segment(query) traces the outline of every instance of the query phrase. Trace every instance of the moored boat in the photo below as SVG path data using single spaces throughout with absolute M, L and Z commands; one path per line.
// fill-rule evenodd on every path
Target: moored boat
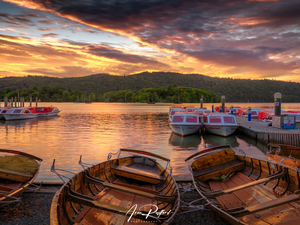
M 200 120 L 203 124 L 203 115 L 206 113 L 211 113 L 211 111 L 206 109 L 193 109 L 193 112 L 195 112 L 199 114 Z
M 18 197 L 20 197 L 26 188 L 30 188 L 29 187 L 37 176 L 39 172 L 40 166 L 42 159 L 32 155 L 22 152 L 14 150 L 10 150 L 0 149 L 0 208 L 8 204 L 13 203 L 19 201 Z
M 198 113 L 190 112 L 177 112 L 172 116 L 170 124 L 171 131 L 179 135 L 184 136 L 196 133 L 202 128 L 202 124 L 200 121 L 199 115 Z
M 270 160 L 276 160 L 281 161 L 281 164 L 288 165 L 289 167 L 293 167 L 296 168 L 300 167 L 300 147 L 293 146 L 282 144 L 274 144 L 270 143 L 269 145 L 269 149 L 266 153 L 267 158 Z
M 177 108 L 173 108 L 175 109 L 170 110 L 169 117 L 169 124 L 171 122 L 172 118 L 172 117 L 175 113 L 182 112 L 189 112 L 187 110 L 180 108 L 181 109 Z
M 260 109 L 254 108 L 256 109 L 251 109 L 251 119 L 257 119 L 260 112 L 261 112 L 265 111 Z M 242 116 L 247 118 L 248 116 L 248 110 L 244 110 L 241 115 Z
M 16 120 L 20 120 L 36 118 L 37 116 L 36 110 L 35 107 L 25 107 L 23 108 L 16 108 L 8 109 L 6 113 L 4 114 L 2 114 L 7 121 Z
M 5 120 L 5 117 L 2 115 L 4 114 L 8 111 L 6 110 L 13 108 L 11 107 L 2 107 L 4 108 L 0 108 L 0 120 Z
M 237 129 L 239 125 L 236 121 L 235 116 L 225 113 L 207 113 L 209 114 L 204 114 L 203 119 L 203 123 L 205 131 L 214 134 L 226 137 L 234 133 Z
M 227 108 L 227 111 L 230 115 L 231 113 L 232 110 L 233 115 L 237 115 L 239 110 L 242 108 L 237 106 L 231 106 L 233 107 Z
M 161 156 L 141 150 L 121 149 L 117 154 L 117 158 L 112 160 L 112 154 L 109 154 L 108 161 L 104 162 L 86 168 L 80 159 L 80 163 L 85 169 L 74 176 L 61 187 L 54 196 L 51 206 L 50 213 L 50 225 L 81 224 L 135 224 L 139 223 L 156 224 L 170 224 L 179 206 L 178 201 L 180 197 L 178 186 L 171 174 L 170 160 Z M 130 156 L 120 157 L 122 152 L 134 154 Z M 158 160 L 163 161 L 166 165 L 164 167 L 156 161 Z M 57 173 L 55 168 L 53 162 L 52 171 Z
M 36 107 L 35 106 L 38 117 L 54 116 L 58 115 L 58 113 L 62 110 L 60 110 L 56 107 L 52 107 L 53 106 L 49 107 Z
M 187 158 L 186 161 L 194 160 L 189 165 L 193 179 L 193 182 L 197 191 L 209 207 L 219 214 L 223 218 L 232 224 L 236 225 L 245 224 L 298 224 L 300 215 L 299 207 L 300 195 L 299 189 L 300 185 L 299 172 L 298 168 L 292 168 L 285 165 L 281 164 L 280 160 L 265 160 L 239 155 L 229 146 L 222 146 L 203 150 Z

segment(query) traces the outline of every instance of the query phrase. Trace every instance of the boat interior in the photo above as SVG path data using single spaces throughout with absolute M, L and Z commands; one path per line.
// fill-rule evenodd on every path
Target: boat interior
M 220 150 L 213 150 L 196 157 L 197 153 L 185 160 L 195 159 L 190 165 L 195 186 L 197 190 L 209 206 L 221 216 L 232 224 L 299 224 L 300 216 L 300 190 L 300 175 L 298 169 L 294 169 L 280 164 L 280 160 L 269 161 L 247 157 L 244 155 L 236 155 L 234 151 L 230 149 Z
M 39 170 L 41 159 L 37 157 L 24 153 L 17 151 L 0 149 L 0 207 L 4 201 L 10 201 L 13 197 L 17 197 L 23 192 L 23 187 L 28 186 L 30 182 L 32 182 L 37 175 Z
M 179 198 L 179 193 L 177 185 L 171 175 L 167 171 L 169 168 L 169 160 L 163 157 L 143 151 L 126 149 L 122 149 L 119 151 L 141 154 L 114 159 L 110 159 L 110 155 L 108 161 L 86 168 L 63 186 L 56 198 L 52 204 L 51 211 L 52 218 L 57 218 L 52 220 L 52 224 L 68 224 L 72 223 L 93 224 L 146 224 L 159 224 L 171 220 L 177 211 L 177 201 Z M 162 167 L 156 160 L 149 157 L 156 157 L 166 162 L 166 167 Z M 159 216 L 155 213 L 163 212 Z M 144 216 L 150 213 L 148 218 Z M 61 207 L 57 211 L 56 207 Z

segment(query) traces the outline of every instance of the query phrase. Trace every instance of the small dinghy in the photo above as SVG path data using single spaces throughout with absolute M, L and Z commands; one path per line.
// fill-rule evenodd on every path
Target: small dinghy
M 50 215 L 50 225 L 82 224 L 169 224 L 172 220 L 179 207 L 179 190 L 177 185 L 171 174 L 170 160 L 158 155 L 140 150 L 122 149 L 118 153 L 116 159 L 111 159 L 112 154 L 108 154 L 108 161 L 86 168 L 84 163 L 79 162 L 85 169 L 68 180 L 54 196 L 51 206 Z M 122 152 L 134 154 L 126 157 L 119 157 Z M 54 165 L 54 161 L 51 171 L 55 172 L 61 177 Z M 166 165 L 163 168 L 156 160 L 164 161 Z
M 299 168 L 295 169 L 282 164 L 280 160 L 264 160 L 245 156 L 245 154 L 239 155 L 229 146 L 220 146 L 218 147 L 203 150 L 187 158 L 186 161 L 194 160 L 189 166 L 192 175 L 194 184 L 198 192 L 207 206 L 211 208 L 226 220 L 232 224 L 299 224 L 300 218 L 300 175 Z
M 16 202 L 20 201 L 19 197 L 21 196 L 25 189 L 29 187 L 37 176 L 39 172 L 40 166 L 42 159 L 32 155 L 18 151 L 12 150 L 8 150 L 0 149 L 0 207 Z
M 269 151 L 266 152 L 266 155 L 269 160 L 276 161 L 280 162 L 280 163 L 293 168 L 297 168 L 300 167 L 300 149 L 299 147 L 281 144 L 269 144 Z

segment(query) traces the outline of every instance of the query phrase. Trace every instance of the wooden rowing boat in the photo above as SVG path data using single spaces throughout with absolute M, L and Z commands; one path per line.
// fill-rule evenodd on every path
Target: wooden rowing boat
M 300 218 L 300 177 L 299 170 L 282 164 L 277 160 L 265 160 L 248 157 L 244 155 L 237 155 L 235 151 L 229 147 L 222 146 L 204 150 L 204 152 L 199 152 L 187 158 L 186 161 L 194 160 L 189 166 L 193 179 L 194 185 L 206 204 L 226 220 L 232 224 L 258 224 L 262 225 L 273 224 L 299 224 Z
M 285 166 L 291 167 L 297 169 L 299 166 L 300 168 L 300 148 L 298 147 L 281 144 L 269 144 L 270 148 L 269 151 L 266 152 L 266 155 L 268 159 L 274 161 L 278 161 L 282 164 L 287 165 Z
M 269 144 L 270 148 L 268 152 L 267 151 L 267 156 L 276 155 L 280 156 L 296 158 L 296 159 L 300 160 L 300 147 L 290 146 L 291 145 L 277 144 Z
M 19 151 L 11 150 L 0 149 L 0 208 L 8 204 L 19 201 L 18 197 L 21 196 L 25 189 L 29 187 L 37 176 L 39 172 L 40 166 L 42 159 L 32 155 L 25 153 Z
M 172 167 L 169 167 L 170 160 L 155 154 L 139 150 L 121 149 L 116 159 L 111 159 L 111 153 L 108 157 L 108 161 L 103 162 L 85 169 L 74 176 L 59 189 L 53 199 L 50 211 L 50 225 L 81 224 L 169 224 L 172 220 L 179 207 L 178 201 L 180 197 L 178 187 L 172 176 L 168 171 Z M 120 152 L 133 153 L 134 155 L 120 157 Z M 165 162 L 166 167 L 162 167 L 157 161 L 157 159 Z M 55 171 L 54 164 L 51 171 Z

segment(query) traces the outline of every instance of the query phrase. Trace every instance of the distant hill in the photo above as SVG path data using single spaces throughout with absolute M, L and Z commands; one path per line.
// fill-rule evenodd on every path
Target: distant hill
M 218 78 L 201 75 L 193 74 L 188 75 L 184 74 L 168 72 L 152 72 L 154 73 L 143 72 L 143 73 L 127 76 L 114 76 L 106 74 L 97 74 L 83 77 L 65 78 L 44 77 L 38 76 L 16 77 L 10 77 L 0 78 L 0 91 L 4 92 L 18 90 L 16 89 L 24 90 L 30 87 L 41 87 L 44 85 L 49 85 L 54 86 L 59 85 L 66 90 L 69 89 L 83 91 L 90 93 L 97 93 L 101 94 L 112 91 L 129 90 L 136 91 L 145 88 L 164 88 L 173 85 L 203 89 L 214 93 L 220 96 L 225 94 L 227 102 L 247 102 L 248 100 L 251 102 L 273 102 L 274 93 L 279 92 L 283 95 L 282 102 L 300 102 L 300 83 L 269 80 L 232 79 L 230 78 Z

